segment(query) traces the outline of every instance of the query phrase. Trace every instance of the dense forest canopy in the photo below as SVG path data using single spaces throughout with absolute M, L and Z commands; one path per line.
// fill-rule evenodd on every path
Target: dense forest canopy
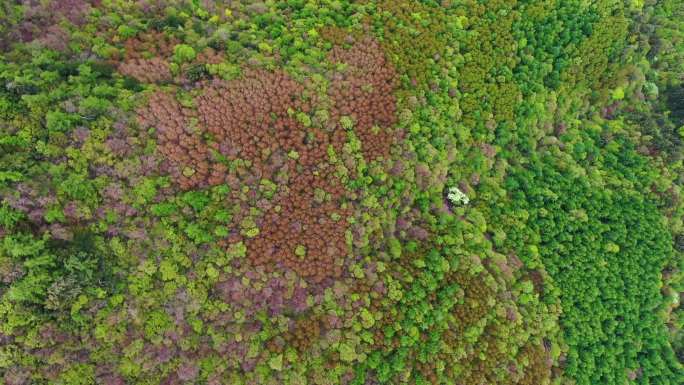
M 0 2 L 0 385 L 57 384 L 261 384 L 675 385 L 684 384 L 684 2 L 677 0 L 362 0 L 211 1 L 207 0 L 10 0 Z

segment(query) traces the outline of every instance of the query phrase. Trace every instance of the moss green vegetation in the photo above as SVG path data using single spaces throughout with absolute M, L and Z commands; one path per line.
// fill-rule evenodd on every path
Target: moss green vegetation
M 678 0 L 445 0 L 317 1 L 49 0 L 0 3 L 0 385 L 49 384 L 358 384 L 678 385 L 684 383 L 684 203 L 684 4 Z

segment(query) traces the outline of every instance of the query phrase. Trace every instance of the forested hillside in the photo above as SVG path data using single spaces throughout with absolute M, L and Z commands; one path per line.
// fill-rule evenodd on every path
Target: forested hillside
M 684 385 L 684 2 L 680 0 L 265 0 L 0 0 L 0 385 L 58 384 L 357 385 L 394 384 L 495 385 Z

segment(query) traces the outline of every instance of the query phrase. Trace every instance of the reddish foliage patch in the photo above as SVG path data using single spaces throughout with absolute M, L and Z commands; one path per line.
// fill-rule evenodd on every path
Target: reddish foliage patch
M 303 317 L 291 322 L 292 325 L 289 331 L 284 336 L 288 346 L 292 346 L 299 351 L 304 352 L 315 342 L 320 338 L 322 327 L 322 323 L 319 316 L 310 316 L 308 317 Z
M 224 61 L 224 55 L 216 51 L 212 47 L 207 47 L 198 54 L 195 62 L 198 64 L 218 64 Z
M 117 61 L 119 72 L 124 75 L 132 77 L 142 82 L 158 82 L 171 80 L 172 76 L 166 58 L 172 55 L 174 47 L 180 41 L 162 32 L 156 32 L 153 31 L 140 34 L 134 38 L 127 39 L 124 45 L 124 61 Z
M 305 277 L 311 277 L 318 282 L 328 276 L 339 277 L 342 272 L 342 266 L 335 261 L 346 255 L 345 229 L 348 227 L 344 219 L 334 221 L 330 216 L 336 214 L 345 219 L 351 213 L 349 209 L 340 209 L 340 202 L 344 195 L 344 190 L 340 183 L 327 170 L 317 176 L 309 173 L 300 173 L 289 181 L 290 192 L 277 201 L 281 208 L 280 212 L 270 211 L 265 216 L 260 235 L 247 243 L 249 257 L 257 264 L 269 267 L 276 263 L 281 263 Z M 317 202 L 315 196 L 316 189 L 324 191 L 332 196 L 329 202 Z M 295 252 L 299 247 L 300 253 Z
M 225 167 L 217 163 L 210 163 L 209 146 L 202 140 L 203 127 L 191 124 L 196 120 L 196 112 L 188 108 L 183 108 L 173 96 L 167 93 L 159 92 L 151 95 L 148 107 L 139 110 L 139 122 L 145 127 L 155 127 L 157 131 L 158 145 L 158 150 L 165 160 L 163 164 L 168 172 L 183 190 L 195 187 L 204 187 L 208 185 L 209 174 L 216 168 L 218 173 L 225 173 Z
M 177 39 L 163 32 L 151 31 L 138 34 L 136 37 L 127 39 L 124 44 L 125 53 L 123 58 L 127 61 L 133 59 L 141 59 L 147 57 L 161 57 L 166 58 L 173 54 L 174 46 L 180 43 Z
M 160 58 L 156 57 L 151 59 L 143 59 L 139 58 L 131 59 L 121 63 L 118 68 L 119 72 L 124 75 L 132 77 L 141 82 L 147 82 L 151 83 L 167 81 L 171 80 L 172 76 L 167 62 Z
M 169 36 L 163 32 L 149 31 L 127 40 L 124 44 L 124 57 L 122 61 L 117 61 L 118 70 L 123 75 L 132 77 L 141 82 L 153 83 L 173 81 L 173 76 L 170 70 L 169 59 L 173 56 L 174 47 L 181 42 L 177 39 Z M 199 53 L 191 65 L 202 64 L 217 64 L 223 62 L 223 55 L 208 47 Z
M 337 261 L 346 255 L 345 231 L 348 227 L 345 218 L 351 214 L 351 209 L 343 205 L 348 193 L 334 173 L 334 166 L 328 163 L 328 148 L 340 153 L 347 135 L 339 122 L 343 116 L 350 116 L 354 122 L 354 131 L 361 141 L 364 156 L 369 160 L 388 155 L 393 138 L 389 128 L 395 121 L 394 70 L 386 60 L 379 45 L 373 40 L 367 39 L 349 49 L 335 48 L 329 55 L 333 63 L 349 63 L 347 71 L 334 77 L 328 96 L 332 102 L 331 125 L 325 128 L 307 121 L 320 104 L 316 95 L 281 71 L 246 70 L 241 78 L 229 81 L 212 81 L 199 84 L 203 92 L 195 101 L 196 109 L 184 108 L 171 94 L 159 92 L 151 96 L 148 106 L 139 110 L 139 121 L 145 127 L 157 127 L 158 152 L 163 157 L 166 170 L 182 190 L 226 183 L 235 188 L 249 187 L 251 199 L 263 180 L 275 182 L 276 190 L 269 202 L 260 205 L 264 215 L 258 220 L 259 234 L 246 240 L 249 259 L 256 265 L 271 269 L 282 265 L 315 282 L 342 274 L 342 264 Z M 240 166 L 229 170 L 228 163 L 237 160 L 247 161 L 247 168 Z M 208 51 L 205 59 L 210 60 L 217 55 Z
M 361 141 L 364 155 L 369 160 L 388 156 L 392 140 L 392 135 L 388 129 L 397 121 L 396 112 L 396 100 L 393 92 L 397 84 L 395 70 L 386 58 L 379 43 L 371 38 L 365 38 L 348 49 L 337 46 L 329 53 L 329 60 L 334 63 L 346 63 L 350 66 L 344 73 L 336 75 L 329 92 L 330 97 L 334 102 L 335 107 L 331 114 L 333 121 L 338 122 L 342 116 L 350 116 L 354 122 L 355 131 Z
M 287 113 L 289 109 L 307 112 L 311 110 L 311 104 L 300 99 L 305 89 L 302 85 L 298 84 L 281 71 L 273 73 L 259 70 L 249 70 L 242 79 L 225 82 L 214 82 L 198 100 L 198 112 L 202 124 L 213 137 L 219 151 L 230 159 L 247 159 L 254 162 L 254 168 L 266 171 L 275 171 L 267 166 L 268 160 L 277 149 L 300 152 L 299 164 L 309 167 L 320 161 L 330 140 L 324 135 L 316 135 L 323 142 L 315 143 L 305 143 L 308 129 Z

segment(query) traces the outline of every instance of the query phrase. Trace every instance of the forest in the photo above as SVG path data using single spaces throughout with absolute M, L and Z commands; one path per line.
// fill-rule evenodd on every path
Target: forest
M 684 374 L 684 0 L 4 0 L 0 2 L 0 385 L 163 385 L 184 384 L 207 385 L 682 385 Z

